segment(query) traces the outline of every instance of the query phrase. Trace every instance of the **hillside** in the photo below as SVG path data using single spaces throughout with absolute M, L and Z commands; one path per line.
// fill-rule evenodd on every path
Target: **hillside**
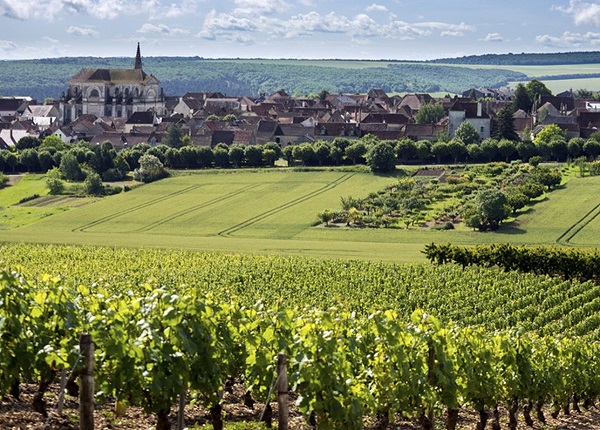
M 257 96 L 262 92 L 271 93 L 283 88 L 290 94 L 307 95 L 319 92 L 324 89 L 332 93 L 364 93 L 373 88 L 381 88 L 387 92 L 439 92 L 460 93 L 472 87 L 499 87 L 511 81 L 526 80 L 527 76 L 522 73 L 508 70 L 463 68 L 419 63 L 300 60 L 213 60 L 194 57 L 144 57 L 144 70 L 160 79 L 166 95 L 179 96 L 189 91 L 218 91 L 231 96 Z M 51 59 L 7 61 L 0 62 L 0 96 L 29 95 L 41 101 L 47 97 L 58 98 L 66 88 L 66 81 L 82 68 L 128 68 L 133 66 L 132 58 L 106 58 L 79 57 Z
M 475 55 L 452 58 L 445 58 L 427 61 L 429 63 L 458 64 L 481 65 L 527 65 L 531 66 L 536 65 L 540 66 L 545 65 L 595 64 L 600 63 L 600 51 L 588 51 L 584 52 L 543 53 L 527 53 L 515 54 L 511 53 L 505 54 L 495 54 Z

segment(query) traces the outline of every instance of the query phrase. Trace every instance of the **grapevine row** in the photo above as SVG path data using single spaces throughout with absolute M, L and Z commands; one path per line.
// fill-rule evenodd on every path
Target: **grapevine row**
M 158 416 L 158 428 L 168 428 L 168 415 L 182 391 L 212 410 L 220 410 L 220 391 L 229 378 L 240 379 L 253 394 L 264 398 L 273 380 L 276 353 L 282 351 L 288 356 L 288 379 L 292 390 L 298 395 L 297 405 L 307 418 L 314 417 L 320 429 L 361 429 L 365 416 L 378 416 L 381 421 L 391 420 L 396 413 L 419 420 L 425 429 L 433 427 L 433 420 L 447 410 L 451 429 L 458 410 L 467 406 L 479 412 L 484 426 L 488 408 L 494 409 L 501 402 L 510 407 L 512 423 L 519 403 L 528 409 L 551 402 L 556 411 L 579 399 L 592 400 L 600 395 L 600 344 L 581 338 L 543 336 L 511 330 L 494 331 L 442 322 L 419 309 L 406 318 L 395 310 L 381 310 L 362 315 L 339 307 L 327 310 L 262 304 L 244 305 L 232 294 L 226 300 L 209 295 L 194 286 L 181 286 L 176 292 L 151 280 L 135 287 L 101 282 L 71 286 L 61 277 L 45 276 L 31 284 L 17 274 L 4 271 L 0 277 L 0 394 L 17 393 L 18 381 L 39 381 L 38 401 L 59 370 L 78 366 L 78 333 L 90 332 L 96 344 L 96 381 L 99 401 L 104 397 L 139 405 Z

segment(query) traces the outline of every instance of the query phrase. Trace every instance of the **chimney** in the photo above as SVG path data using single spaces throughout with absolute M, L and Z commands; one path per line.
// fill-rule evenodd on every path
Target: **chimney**
M 477 117 L 481 117 L 482 115 L 482 104 L 481 102 L 477 102 Z

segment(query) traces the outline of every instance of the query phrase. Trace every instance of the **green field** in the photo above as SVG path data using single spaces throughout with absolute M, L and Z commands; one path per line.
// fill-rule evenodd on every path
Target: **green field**
M 452 231 L 433 231 L 415 227 L 408 229 L 372 229 L 316 226 L 318 212 L 326 208 L 340 209 L 340 197 L 350 196 L 363 197 L 396 181 L 393 177 L 375 176 L 369 173 L 343 170 L 325 171 L 293 171 L 285 169 L 207 171 L 179 173 L 170 178 L 102 199 L 86 199 L 42 197 L 27 203 L 15 205 L 15 197 L 0 212 L 0 218 L 21 212 L 29 213 L 28 221 L 1 224 L 3 241 L 139 247 L 174 248 L 231 252 L 310 256 L 324 258 L 352 258 L 406 262 L 425 260 L 421 252 L 425 244 L 433 242 L 449 242 L 463 244 L 506 242 L 521 244 L 560 244 L 570 246 L 600 246 L 600 221 L 596 216 L 600 211 L 600 177 L 571 178 L 563 189 L 555 191 L 520 215 L 515 222 L 504 225 L 497 233 L 481 233 L 463 229 Z M 0 201 L 7 202 L 6 196 L 18 196 L 21 189 L 30 196 L 32 183 L 43 183 L 39 176 L 31 175 L 14 186 L 0 191 Z

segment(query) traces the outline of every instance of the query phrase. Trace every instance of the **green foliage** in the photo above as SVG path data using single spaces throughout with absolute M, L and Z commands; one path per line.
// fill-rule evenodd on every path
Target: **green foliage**
M 455 133 L 455 137 L 463 141 L 467 145 L 480 142 L 481 138 L 480 134 L 478 132 L 475 128 L 471 123 L 467 121 L 463 121 L 457 129 Z
M 537 101 L 540 96 L 551 96 L 552 92 L 540 81 L 536 79 L 532 79 L 527 83 L 525 87 L 532 101 Z
M 534 142 L 536 145 L 545 144 L 549 144 L 555 138 L 559 138 L 566 139 L 566 131 L 564 131 L 556 124 L 549 124 L 542 129 L 536 136 Z
M 512 107 L 514 111 L 521 110 L 525 111 L 526 113 L 530 113 L 532 109 L 533 105 L 533 101 L 525 86 L 521 83 L 519 83 L 515 90 Z
M 84 174 L 78 161 L 75 155 L 70 151 L 62 156 L 59 168 L 63 177 L 67 180 L 72 181 L 80 181 L 84 178 Z
M 445 112 L 441 103 L 427 103 L 422 105 L 421 105 L 415 116 L 415 122 L 418 124 L 435 124 L 445 116 Z
M 514 141 L 519 140 L 515 130 L 514 120 L 513 115 L 514 111 L 512 106 L 507 105 L 499 110 L 496 117 L 497 121 L 496 137 L 499 139 L 506 139 Z
M 94 172 L 90 172 L 87 176 L 84 181 L 84 193 L 87 195 L 96 196 L 100 196 L 104 194 L 105 190 L 100 175 Z
M 174 148 L 179 148 L 183 146 L 183 137 L 181 128 L 179 124 L 173 123 L 169 128 L 166 135 L 161 142 L 163 144 L 169 147 Z
M 0 189 L 4 187 L 8 184 L 9 180 L 8 176 L 4 175 L 5 174 L 0 173 Z
M 21 150 L 29 148 L 37 148 L 41 145 L 41 141 L 38 137 L 32 136 L 26 136 L 22 138 L 16 143 L 15 147 L 17 150 Z
M 468 210 L 465 218 L 471 218 L 469 226 L 478 228 L 480 231 L 497 230 L 500 223 L 507 218 L 511 211 L 505 194 L 501 190 L 487 189 L 478 192 L 474 201 L 473 207 Z M 474 225 L 474 218 L 478 220 L 477 225 Z
M 367 164 L 373 172 L 382 173 L 391 172 L 395 170 L 396 160 L 396 152 L 393 146 L 387 142 L 379 142 L 369 148 L 365 156 Z
M 139 158 L 139 163 L 140 167 L 134 170 L 133 175 L 135 180 L 146 183 L 155 181 L 164 178 L 168 176 L 168 171 L 164 167 L 160 160 L 156 156 L 148 154 L 146 154 Z

